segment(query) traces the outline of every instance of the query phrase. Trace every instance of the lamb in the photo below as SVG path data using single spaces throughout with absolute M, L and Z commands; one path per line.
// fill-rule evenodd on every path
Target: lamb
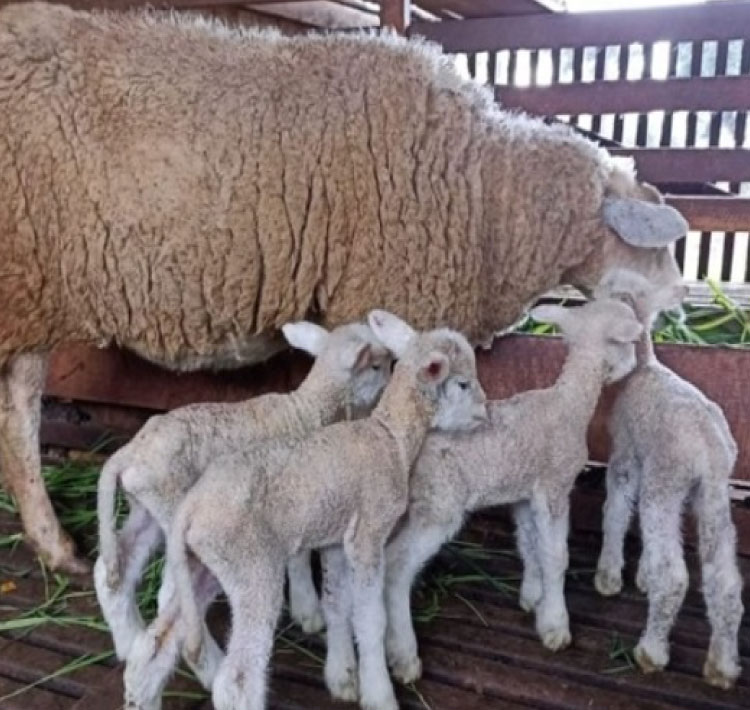
M 571 350 L 555 386 L 488 403 L 490 426 L 472 433 L 459 434 L 431 433 L 426 440 L 411 475 L 408 511 L 387 547 L 386 601 L 388 620 L 386 642 L 388 661 L 395 678 L 409 684 L 422 674 L 409 604 L 410 589 L 417 572 L 461 526 L 468 512 L 490 506 L 513 503 L 519 549 L 525 566 L 519 601 L 525 611 L 535 610 L 537 631 L 547 649 L 555 651 L 569 645 L 571 638 L 563 590 L 568 561 L 567 546 L 569 495 L 576 477 L 587 461 L 586 431 L 603 385 L 625 376 L 635 364 L 634 343 L 642 331 L 631 309 L 619 301 L 602 299 L 575 309 L 543 304 L 532 311 L 533 318 L 559 325 Z M 338 666 L 352 651 L 350 638 L 337 643 L 329 637 L 327 665 Z M 326 617 L 330 629 L 335 623 Z
M 636 274 L 619 271 L 601 287 L 632 302 L 645 330 L 638 348 L 638 365 L 617 395 L 609 421 L 613 446 L 606 477 L 607 492 L 603 522 L 603 543 L 595 577 L 595 588 L 605 596 L 617 594 L 622 588 L 623 543 L 634 508 L 638 509 L 643 546 L 636 583 L 649 597 L 647 625 L 635 650 L 635 659 L 645 672 L 661 671 L 669 661 L 669 634 L 688 587 L 688 575 L 683 555 L 680 522 L 685 503 L 690 504 L 697 518 L 703 592 L 712 633 L 703 673 L 708 683 L 728 690 L 739 676 L 738 632 L 743 610 L 741 595 L 742 582 L 736 560 L 736 533 L 731 517 L 728 483 L 737 457 L 737 446 L 721 409 L 694 387 L 656 360 L 650 336 L 650 327 L 655 314 L 685 297 L 683 291 L 673 288 L 655 289 Z
M 636 180 L 634 170 L 568 129 L 498 109 L 488 91 L 462 79 L 436 46 L 388 35 L 335 35 L 285 38 L 274 34 L 231 30 L 210 22 L 143 14 L 88 14 L 60 6 L 29 2 L 0 8 L 0 304 L 0 462 L 5 484 L 18 501 L 27 539 L 52 568 L 79 572 L 85 568 L 55 517 L 40 476 L 38 424 L 46 361 L 51 348 L 63 342 L 116 343 L 169 368 L 225 367 L 262 361 L 281 347 L 280 326 L 310 316 L 327 328 L 358 319 L 374 307 L 389 308 L 422 329 L 445 325 L 465 330 L 473 344 L 488 342 L 494 333 L 514 323 L 537 295 L 563 282 L 591 291 L 609 266 L 629 266 L 657 284 L 678 281 L 678 270 L 665 245 L 685 234 L 686 222 L 649 186 Z
M 374 333 L 399 357 L 392 378 L 370 418 L 330 425 L 295 445 L 274 441 L 215 464 L 183 501 L 168 539 L 168 557 L 174 566 L 187 658 L 201 665 L 204 631 L 187 563 L 187 548 L 215 575 L 228 597 L 232 612 L 232 630 L 227 652 L 213 679 L 213 701 L 217 710 L 260 710 L 265 707 L 265 677 L 281 603 L 284 561 L 303 550 L 321 547 L 326 574 L 347 572 L 352 583 L 339 586 L 353 610 L 354 631 L 359 647 L 359 681 L 354 655 L 336 677 L 325 675 L 333 694 L 352 701 L 359 696 L 364 710 L 390 710 L 398 707 L 388 675 L 383 644 L 385 621 L 382 592 L 385 542 L 407 505 L 409 469 L 431 424 L 449 430 L 474 427 L 486 420 L 485 396 L 476 378 L 475 354 L 463 336 L 446 328 L 417 334 L 406 323 L 383 311 L 372 311 L 369 321 Z M 160 672 L 159 663 L 134 651 L 128 661 L 125 678 L 127 708 L 158 708 L 142 691 L 149 682 L 148 675 Z M 218 482 L 231 477 L 244 492 L 227 505 Z M 160 618 L 153 625 L 154 640 L 162 639 Z M 166 628 L 174 629 L 173 619 L 168 615 Z M 329 635 L 339 631 L 329 626 Z
M 282 329 L 287 341 L 317 358 L 305 380 L 295 392 L 288 394 L 269 394 L 234 404 L 200 404 L 183 407 L 151 419 L 135 437 L 108 460 L 100 476 L 98 501 L 100 555 L 95 566 L 95 581 L 99 602 L 112 632 L 118 657 L 125 660 L 134 637 L 144 626 L 135 599 L 136 586 L 146 563 L 171 523 L 179 503 L 201 474 L 217 456 L 246 447 L 254 441 L 281 436 L 302 435 L 337 420 L 353 409 L 367 409 L 373 405 L 390 376 L 390 353 L 377 340 L 368 326 L 360 323 L 341 326 L 330 333 L 311 322 L 285 324 Z M 295 596 L 292 607 L 295 616 L 306 631 L 319 630 L 323 624 L 318 604 L 301 608 Z M 115 504 L 118 482 L 126 493 L 130 504 L 130 515 L 118 537 L 116 530 Z M 314 586 L 311 594 L 301 599 L 314 599 Z

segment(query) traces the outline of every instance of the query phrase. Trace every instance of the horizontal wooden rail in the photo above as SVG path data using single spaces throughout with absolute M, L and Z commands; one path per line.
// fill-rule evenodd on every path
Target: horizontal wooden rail
M 750 111 L 750 76 L 733 76 L 729 77 L 699 77 L 683 79 L 629 81 L 623 80 L 568 84 L 557 84 L 552 86 L 523 88 L 508 86 L 495 86 L 496 98 L 504 108 L 519 108 L 533 114 L 548 116 L 563 114 L 591 114 L 596 115 L 634 112 L 692 110 L 731 111 L 735 110 Z
M 688 221 L 692 230 L 704 232 L 717 231 L 737 232 L 750 231 L 750 198 L 685 196 L 669 195 L 666 201 L 680 211 Z
M 684 41 L 728 40 L 744 38 L 750 25 L 750 4 L 746 2 L 719 2 L 696 6 L 592 13 L 558 13 L 503 18 L 503 17 L 443 21 L 439 22 L 419 21 L 413 22 L 409 34 L 422 36 L 440 43 L 446 52 L 469 52 L 548 48 L 553 49 L 588 46 L 605 46 L 638 42 L 647 43 L 661 40 Z
M 730 182 L 750 181 L 750 149 L 653 148 L 630 149 L 608 149 L 614 155 L 634 156 L 639 177 L 653 183 L 691 183 L 725 181 Z

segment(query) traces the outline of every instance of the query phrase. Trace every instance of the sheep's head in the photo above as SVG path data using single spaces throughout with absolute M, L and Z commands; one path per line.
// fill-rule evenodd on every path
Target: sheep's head
M 665 204 L 661 195 L 655 188 L 647 183 L 637 181 L 631 160 L 613 159 L 610 174 L 603 192 L 600 214 L 602 223 L 601 248 L 595 249 L 587 263 L 569 274 L 570 282 L 588 294 L 593 291 L 607 271 L 615 267 L 625 268 L 638 273 L 654 286 L 665 287 L 680 283 L 681 277 L 674 259 L 666 247 L 687 234 L 688 223 L 676 209 Z
M 571 346 L 588 349 L 599 357 L 604 367 L 604 382 L 608 384 L 623 378 L 634 369 L 636 362 L 635 343 L 640 339 L 643 329 L 631 308 L 620 300 L 605 298 L 587 303 L 583 306 L 570 308 L 556 305 L 542 305 L 532 309 L 531 314 L 535 320 L 555 324 L 560 328 L 564 338 Z
M 453 431 L 473 429 L 487 421 L 486 396 L 477 378 L 475 354 L 465 337 L 456 331 L 444 328 L 418 333 L 402 320 L 386 311 L 377 310 L 370 312 L 369 321 L 372 329 L 399 359 L 396 367 L 415 378 L 418 390 L 435 404 L 432 426 L 437 429 Z
M 331 383 L 343 390 L 346 401 L 355 408 L 369 409 L 374 405 L 390 378 L 392 359 L 389 349 L 384 346 L 366 324 L 354 323 L 340 326 L 329 332 L 320 326 L 306 321 L 283 325 L 282 330 L 287 341 L 294 347 L 304 350 L 316 358 L 313 377 L 319 377 L 326 383 Z

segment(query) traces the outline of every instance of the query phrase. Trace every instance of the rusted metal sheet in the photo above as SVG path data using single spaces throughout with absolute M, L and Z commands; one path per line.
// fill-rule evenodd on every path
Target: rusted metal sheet
M 705 149 L 685 148 L 645 148 L 625 149 L 609 149 L 610 154 L 617 155 L 632 156 L 635 160 L 639 177 L 653 183 L 689 183 L 722 181 L 737 182 L 750 181 L 750 149 L 709 148 Z M 750 109 L 750 93 L 746 98 L 746 106 Z
M 726 348 L 679 345 L 657 345 L 657 355 L 662 362 L 699 388 L 723 408 L 739 447 L 739 456 L 734 476 L 739 479 L 750 479 L 750 360 L 750 351 Z M 560 371 L 566 355 L 565 345 L 560 339 L 537 336 L 511 336 L 497 340 L 491 351 L 478 354 L 481 378 L 489 397 L 504 398 L 526 390 L 547 387 L 554 383 Z M 617 390 L 616 386 L 606 389 L 589 431 L 589 445 L 592 459 L 606 462 L 609 452 L 609 439 L 606 429 L 606 419 Z
M 449 52 L 475 52 L 508 49 L 555 49 L 586 46 L 601 46 L 665 40 L 679 41 L 743 39 L 750 22 L 750 4 L 741 2 L 706 3 L 698 6 L 587 13 L 559 13 L 514 17 L 503 17 L 444 21 L 435 23 L 416 21 L 411 25 L 410 34 L 423 36 L 438 42 Z
M 496 97 L 502 106 L 508 108 L 519 108 L 536 115 L 551 116 L 562 114 L 622 114 L 630 112 L 646 112 L 654 110 L 674 111 L 681 110 L 746 111 L 750 106 L 750 76 L 724 76 L 720 77 L 697 77 L 681 79 L 631 81 L 626 79 L 611 81 L 567 84 L 555 84 L 550 86 L 522 88 L 509 86 L 496 86 L 495 91 Z
M 668 195 L 666 201 L 680 211 L 688 221 L 692 229 L 698 231 L 750 231 L 750 198 L 686 196 Z

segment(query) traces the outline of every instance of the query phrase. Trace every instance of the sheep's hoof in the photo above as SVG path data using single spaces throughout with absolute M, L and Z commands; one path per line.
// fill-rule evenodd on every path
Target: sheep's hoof
M 422 666 L 421 659 L 416 655 L 409 658 L 392 662 L 391 667 L 392 675 L 400 682 L 405 685 L 415 682 L 422 676 Z
M 560 627 L 541 632 L 540 634 L 543 645 L 549 650 L 555 652 L 567 648 L 571 643 L 572 639 L 570 631 L 568 627 Z
M 605 569 L 598 569 L 594 578 L 594 586 L 599 594 L 606 597 L 613 596 L 619 594 L 622 588 L 622 579 L 621 575 Z
M 300 615 L 295 620 L 305 634 L 313 634 L 321 632 L 325 627 L 325 621 L 321 611 L 318 607 L 313 613 Z
M 359 698 L 359 687 L 356 666 L 344 669 L 344 672 L 335 676 L 326 672 L 325 677 L 327 687 L 333 698 L 339 700 L 347 702 L 356 702 Z
M 541 592 L 539 589 L 527 590 L 522 586 L 519 597 L 519 607 L 525 612 L 531 612 L 535 610 L 541 599 Z
M 75 554 L 72 543 L 69 545 L 64 545 L 62 550 L 53 551 L 38 549 L 37 552 L 39 556 L 50 570 L 67 574 L 73 576 L 88 576 L 91 574 L 93 565 L 90 561 Z
M 728 668 L 722 668 L 710 654 L 703 667 L 703 676 L 707 683 L 715 687 L 725 690 L 731 689 L 734 685 L 740 673 L 740 669 L 737 663 L 731 663 Z
M 666 666 L 668 662 L 668 651 L 658 648 L 651 648 L 647 649 L 645 644 L 641 641 L 634 649 L 634 657 L 641 670 L 645 673 L 648 674 L 662 671 Z
M 378 700 L 370 700 L 363 698 L 360 703 L 361 710 L 399 710 L 398 702 L 391 691 L 390 695 Z

